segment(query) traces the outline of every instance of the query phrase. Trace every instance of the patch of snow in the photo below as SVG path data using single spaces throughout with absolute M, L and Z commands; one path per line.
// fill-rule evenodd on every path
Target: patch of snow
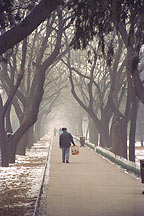
M 0 210 L 7 207 L 10 208 L 17 206 L 30 206 L 31 201 L 33 206 L 34 204 L 38 195 L 38 194 L 41 184 L 46 161 L 48 153 L 48 149 L 51 142 L 51 138 L 49 135 L 42 140 L 35 144 L 34 144 L 33 148 L 29 150 L 26 152 L 26 156 L 22 156 L 18 155 L 16 157 L 16 163 L 14 164 L 10 164 L 10 167 L 4 168 L 0 167 L 0 192 L 2 196 L 1 195 L 0 202 Z M 9 201 L 9 197 L 6 196 L 12 196 L 12 198 L 17 199 L 21 198 L 20 201 L 12 203 L 12 206 L 10 201 L 10 204 Z M 6 216 L 10 214 L 5 215 Z

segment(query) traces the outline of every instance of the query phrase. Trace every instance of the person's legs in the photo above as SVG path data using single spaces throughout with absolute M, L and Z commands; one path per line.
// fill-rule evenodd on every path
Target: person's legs
M 65 149 L 66 162 L 68 163 L 69 161 L 69 154 L 70 148 L 69 147 Z
M 62 161 L 65 162 L 65 156 L 66 148 L 62 147 Z

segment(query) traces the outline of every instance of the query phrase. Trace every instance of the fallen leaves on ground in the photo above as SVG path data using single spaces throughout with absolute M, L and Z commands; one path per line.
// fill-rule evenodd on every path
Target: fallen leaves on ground
M 34 145 L 32 149 L 27 151 L 26 156 L 17 156 L 16 159 L 16 163 L 14 164 L 10 164 L 10 167 L 6 168 L 0 168 L 0 216 L 28 216 L 32 215 L 33 212 L 35 207 L 37 196 L 38 196 L 42 180 L 44 170 L 48 151 L 49 142 L 45 140 Z

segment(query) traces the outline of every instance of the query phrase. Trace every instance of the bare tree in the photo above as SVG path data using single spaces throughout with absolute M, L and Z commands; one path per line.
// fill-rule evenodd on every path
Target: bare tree
M 122 53 L 123 46 L 122 41 L 115 38 L 115 48 L 116 52 L 115 59 L 109 67 L 108 61 L 109 56 L 105 55 L 105 57 L 103 60 L 98 58 L 100 52 L 91 46 L 88 52 L 88 57 L 86 60 L 84 56 L 81 59 L 83 58 L 82 64 L 77 63 L 70 52 L 66 64 L 70 71 L 70 80 L 72 88 L 72 93 L 74 97 L 79 103 L 82 107 L 91 117 L 95 123 L 97 129 L 100 134 L 100 145 L 110 147 L 112 142 L 113 150 L 114 152 L 126 158 L 127 158 L 127 125 L 129 118 L 128 112 L 130 111 L 130 106 L 129 95 L 127 95 L 127 101 L 125 110 L 121 108 L 122 100 L 124 104 L 123 98 L 126 93 L 126 87 L 125 89 L 126 79 L 126 61 L 127 57 L 126 54 Z M 114 113 L 115 117 L 112 125 L 114 125 L 115 119 L 117 123 L 119 118 L 120 121 L 119 132 L 110 133 L 110 121 Z M 89 62 L 89 69 L 86 63 L 86 62 Z M 90 52 L 94 52 L 90 56 Z M 120 127 L 123 125 L 126 127 Z M 114 139 L 114 134 L 116 135 Z
M 59 10 L 57 18 L 58 17 L 56 25 L 52 28 L 50 29 L 55 31 L 55 34 L 51 33 L 53 32 L 47 31 L 43 39 L 42 45 L 39 52 L 35 62 L 33 63 L 36 65 L 34 74 L 33 74 L 30 88 L 29 97 L 24 98 L 26 99 L 24 105 L 25 105 L 24 110 L 25 116 L 24 114 L 23 120 L 20 126 L 15 133 L 11 136 L 9 141 L 11 144 L 11 150 L 10 161 L 13 162 L 15 161 L 15 155 L 18 141 L 19 141 L 22 136 L 28 129 L 32 127 L 35 122 L 36 122 L 39 110 L 40 103 L 41 103 L 44 92 L 44 84 L 47 70 L 54 62 L 58 60 L 58 56 L 60 56 L 59 59 L 61 57 L 60 50 L 62 50 L 61 48 L 61 44 L 62 34 L 65 29 L 64 27 L 67 21 L 67 18 L 63 20 L 61 12 Z M 47 43 L 49 35 L 49 34 L 54 36 L 52 38 L 51 36 L 51 41 L 53 44 L 46 56 L 45 54 L 47 47 Z M 21 100 L 20 96 L 19 99 Z

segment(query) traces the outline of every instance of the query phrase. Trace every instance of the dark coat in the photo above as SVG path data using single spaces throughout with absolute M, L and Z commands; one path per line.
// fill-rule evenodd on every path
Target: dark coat
M 71 134 L 66 131 L 65 131 L 60 135 L 59 142 L 60 148 L 65 147 L 66 147 L 66 148 L 71 146 L 71 143 L 75 144 L 74 143 L 73 138 Z

